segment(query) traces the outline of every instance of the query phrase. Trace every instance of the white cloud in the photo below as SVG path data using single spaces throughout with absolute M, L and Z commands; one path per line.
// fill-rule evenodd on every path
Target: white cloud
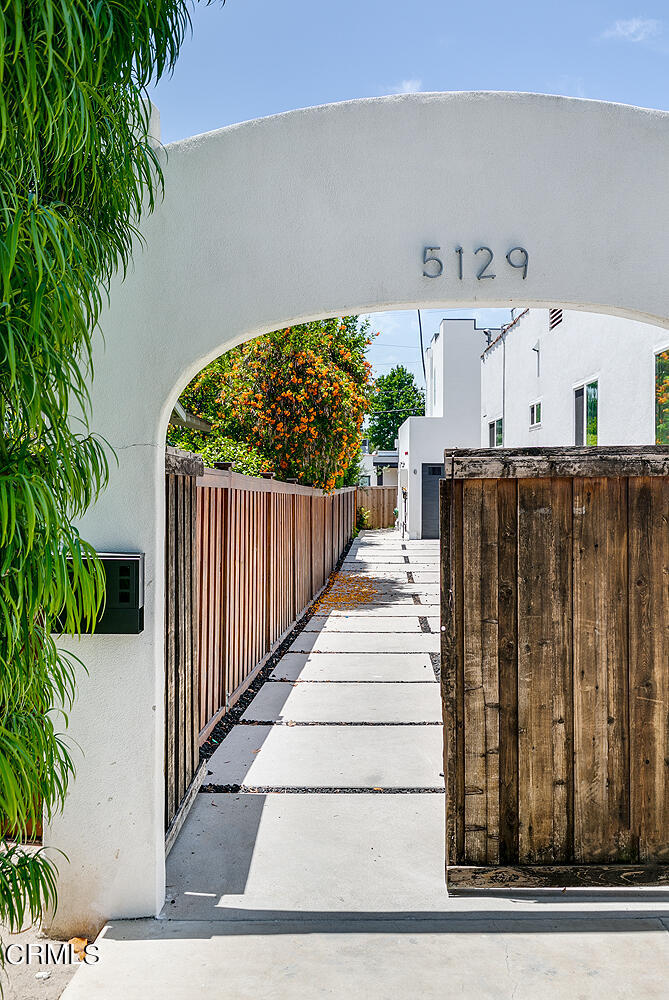
M 662 26 L 661 21 L 654 19 L 633 18 L 626 20 L 618 20 L 603 33 L 603 38 L 619 39 L 634 42 L 644 42 L 661 34 Z
M 391 88 L 391 92 L 397 94 L 407 94 L 420 92 L 422 88 L 422 80 L 418 78 L 408 79 L 402 81 L 397 85 Z

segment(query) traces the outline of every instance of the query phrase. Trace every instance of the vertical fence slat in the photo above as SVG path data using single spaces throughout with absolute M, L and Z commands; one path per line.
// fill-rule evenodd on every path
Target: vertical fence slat
M 465 753 L 465 856 L 470 864 L 485 864 L 487 859 L 486 744 L 485 702 L 483 670 L 482 605 L 481 587 L 483 568 L 481 562 L 483 487 L 482 480 L 465 483 L 463 501 L 464 520 L 463 543 L 463 558 L 468 570 L 463 594 L 464 634 L 464 711 Z
M 631 780 L 631 825 L 640 860 L 644 862 L 650 859 L 669 860 L 669 690 L 669 478 L 638 477 L 629 479 L 629 577 L 630 647 L 632 654 L 630 661 Z
M 517 586 L 517 554 L 518 534 L 517 511 L 517 483 L 513 480 L 499 480 L 497 484 L 498 504 L 498 625 L 500 723 L 499 735 L 500 747 L 500 795 L 499 799 L 500 821 L 499 859 L 502 864 L 514 863 L 518 855 L 518 749 L 517 740 L 518 716 Z
M 204 500 L 198 497 L 196 486 L 197 470 L 202 467 L 202 462 L 188 455 L 185 462 L 170 452 L 166 461 L 165 490 L 165 825 L 167 829 L 174 818 L 193 778 L 199 762 L 199 745 L 200 687 L 199 680 L 200 618 L 198 608 L 198 593 L 207 579 L 204 568 L 204 544 L 197 532 Z
M 573 701 L 573 627 L 572 616 L 573 594 L 573 556 L 572 527 L 573 484 L 571 479 L 556 478 L 551 481 L 551 505 L 553 512 L 553 567 L 551 576 L 552 598 L 552 716 L 553 720 L 552 755 L 553 788 L 552 803 L 553 829 L 552 855 L 555 862 L 563 862 L 573 857 L 574 838 Z
M 184 693 L 183 740 L 183 772 L 184 794 L 192 778 L 192 758 L 193 754 L 192 739 L 193 692 L 192 687 L 192 606 L 191 602 L 192 590 L 192 564 L 193 560 L 192 535 L 193 512 L 191 508 L 192 491 L 190 477 L 184 477 L 183 484 L 184 523 L 183 530 L 184 573 L 182 586 L 184 629 L 182 639 L 182 685 Z
M 608 860 L 629 852 L 629 749 L 627 719 L 627 668 L 628 646 L 627 623 L 627 495 L 625 479 L 579 478 L 574 479 L 573 513 L 574 705 L 575 828 L 574 833 L 575 856 L 578 860 L 591 862 Z
M 498 659 L 498 520 L 497 485 L 494 480 L 483 480 L 481 522 L 481 626 L 482 668 L 485 728 L 485 770 L 486 836 L 486 860 L 488 864 L 498 863 L 499 859 L 499 682 Z
M 166 480 L 166 604 L 165 612 L 166 620 L 166 674 L 165 697 L 165 780 L 166 784 L 165 823 L 169 824 L 176 810 L 176 769 L 175 746 L 176 692 L 176 634 L 175 611 L 176 590 L 175 547 L 176 534 L 175 511 L 176 476 L 168 473 Z
M 570 562 L 565 559 L 565 546 L 571 545 L 564 510 L 570 491 L 556 487 L 550 479 L 520 480 L 518 481 L 519 531 L 518 558 L 518 700 L 519 757 L 523 763 L 519 791 L 519 857 L 523 863 L 550 863 L 563 853 L 564 847 L 556 838 L 562 819 L 557 816 L 559 795 L 555 795 L 554 768 L 564 771 L 567 762 L 555 757 L 553 735 L 554 703 L 564 706 L 572 700 L 571 690 L 565 691 L 563 686 L 571 683 L 563 667 L 570 659 L 563 646 L 566 641 L 567 628 L 556 633 L 555 622 L 562 623 L 571 610 L 560 606 L 560 600 L 571 595 L 569 586 L 563 579 Z

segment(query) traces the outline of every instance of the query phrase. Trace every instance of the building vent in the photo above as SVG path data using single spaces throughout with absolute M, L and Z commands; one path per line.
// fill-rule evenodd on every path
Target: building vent
M 553 330 L 554 328 L 562 322 L 563 317 L 563 313 L 562 309 L 558 309 L 554 308 L 549 310 L 549 330 Z

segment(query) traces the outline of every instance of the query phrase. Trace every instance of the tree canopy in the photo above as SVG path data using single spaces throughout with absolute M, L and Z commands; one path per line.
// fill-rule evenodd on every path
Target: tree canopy
M 179 399 L 187 410 L 212 422 L 212 435 L 201 435 L 170 428 L 168 442 L 201 452 L 206 460 L 226 449 L 229 455 L 237 447 L 239 457 L 230 459 L 238 471 L 260 471 L 249 464 L 259 465 L 283 479 L 291 477 L 329 490 L 346 481 L 347 470 L 357 467 L 362 424 L 369 400 L 371 366 L 364 355 L 370 341 L 369 324 L 355 316 L 344 316 L 298 325 L 272 332 L 230 351 L 205 368 L 188 386 Z
M 380 376 L 375 380 L 371 401 L 369 425 L 369 443 L 374 449 L 391 450 L 395 447 L 395 443 L 400 425 L 410 416 L 425 415 L 425 398 L 424 391 L 418 387 L 412 374 L 402 365 L 397 365 L 386 375 Z

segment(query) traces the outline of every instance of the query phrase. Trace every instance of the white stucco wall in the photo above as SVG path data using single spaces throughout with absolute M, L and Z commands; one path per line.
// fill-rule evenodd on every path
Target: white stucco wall
M 505 346 L 501 339 L 485 353 L 481 366 L 482 405 L 481 424 L 481 446 L 488 447 L 488 423 L 502 414 L 502 385 L 506 382 L 504 444 L 509 447 L 574 445 L 574 388 L 594 379 L 598 380 L 598 445 L 655 444 L 655 353 L 669 347 L 669 334 L 666 329 L 621 318 L 583 312 L 563 311 L 563 321 L 550 331 L 548 310 L 531 309 L 505 336 Z M 529 419 L 530 403 L 542 401 L 542 425 L 531 429 Z M 504 381 L 504 348 L 506 352 L 506 377 Z M 537 371 L 537 345 L 539 349 L 539 375 Z
M 485 353 L 481 360 L 480 378 L 481 384 L 481 433 L 480 443 L 482 447 L 489 447 L 489 423 L 504 417 L 504 393 L 505 385 L 504 381 L 505 355 L 507 335 L 503 335 Z M 508 336 L 513 336 L 512 330 Z
M 373 456 L 368 452 L 361 454 L 361 459 L 360 463 L 361 471 L 361 475 L 369 477 L 369 483 L 366 485 L 375 485 L 376 474 L 374 467 Z
M 426 352 L 426 417 L 448 417 L 455 437 L 468 441 L 461 447 L 475 447 L 478 443 L 478 426 L 480 415 L 480 357 L 487 344 L 485 331 L 478 327 L 475 319 L 443 319 Z M 492 336 L 496 336 L 499 331 L 493 331 Z
M 97 636 L 72 645 L 89 666 L 70 720 L 70 735 L 82 746 L 77 775 L 63 815 L 45 829 L 45 842 L 66 851 L 70 862 L 60 861 L 60 908 L 52 930 L 67 935 L 108 918 L 156 913 L 164 895 L 163 778 L 163 450 L 168 417 L 181 389 L 211 358 L 240 342 L 282 325 L 349 312 L 472 306 L 555 305 L 629 316 L 669 327 L 669 203 L 666 180 L 669 157 L 669 114 L 616 105 L 527 94 L 464 93 L 404 95 L 309 109 L 231 127 L 169 146 L 165 162 L 165 200 L 143 226 L 144 244 L 125 283 L 115 287 L 96 342 L 92 426 L 113 445 L 119 458 L 107 491 L 81 522 L 84 533 L 99 549 L 146 551 L 145 633 L 138 637 Z M 477 280 L 473 251 L 483 243 L 495 250 L 495 280 Z M 446 269 L 439 279 L 423 276 L 423 247 L 441 246 Z M 525 245 L 531 258 L 527 279 L 506 264 L 504 254 L 514 245 Z M 453 262 L 456 244 L 466 249 L 462 281 Z

